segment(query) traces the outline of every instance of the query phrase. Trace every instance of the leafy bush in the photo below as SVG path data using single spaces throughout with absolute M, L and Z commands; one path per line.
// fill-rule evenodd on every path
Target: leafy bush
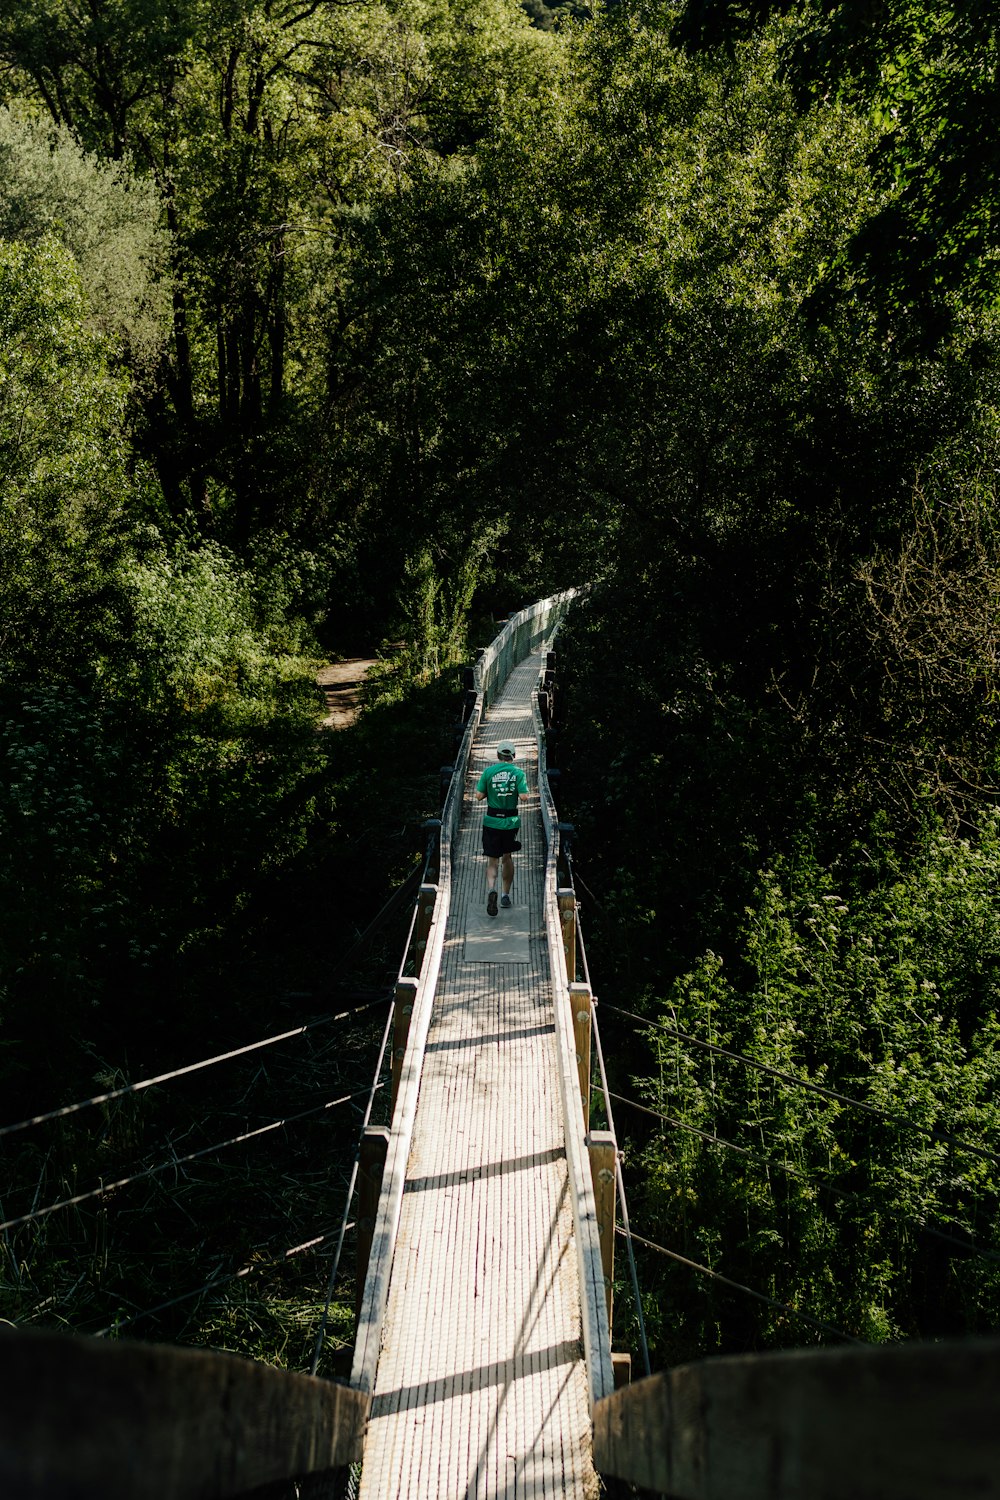
M 86 325 L 86 308 L 73 261 L 53 240 L 34 248 L 0 242 L 0 678 L 45 675 L 88 676 L 92 663 L 121 637 L 123 603 L 116 581 L 117 565 L 127 550 L 135 524 L 126 507 L 134 491 L 127 469 L 124 410 L 126 384 L 107 369 L 105 344 Z
M 153 185 L 131 173 L 124 163 L 105 163 L 81 151 L 69 132 L 0 107 L 0 238 L 36 247 L 47 238 L 56 240 L 72 255 L 84 296 L 86 322 L 134 365 L 148 372 L 161 352 L 168 330 L 167 236 L 161 225 L 161 205 Z
M 664 1024 L 651 1026 L 652 1069 L 637 1082 L 648 1102 L 669 1118 L 645 1148 L 642 1208 L 633 1212 L 651 1238 L 776 1300 L 866 1340 L 987 1332 L 1000 1316 L 998 1260 L 975 1256 L 974 1244 L 994 1254 L 1000 1164 L 990 1152 L 1000 1120 L 1000 819 L 994 815 L 975 839 L 957 840 L 938 827 L 927 832 L 915 857 L 901 862 L 877 838 L 832 870 L 821 867 L 807 846 L 763 875 L 731 963 L 710 952 L 650 1008 Z M 750 1301 L 686 1270 L 671 1265 L 657 1275 L 654 1317 L 663 1360 L 711 1351 L 810 1342 L 817 1336 L 807 1323 Z M 801 1088 L 798 1079 L 862 1102 L 870 1112 Z M 699 1047 L 676 1032 L 742 1055 L 746 1062 Z

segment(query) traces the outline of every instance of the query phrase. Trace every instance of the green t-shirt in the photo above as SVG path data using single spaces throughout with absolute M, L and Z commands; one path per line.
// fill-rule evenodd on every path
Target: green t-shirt
M 478 780 L 476 790 L 487 794 L 487 807 L 503 812 L 506 816 L 494 817 L 486 813 L 484 817 L 484 826 L 499 829 L 516 829 L 520 826 L 517 811 L 518 796 L 528 794 L 527 780 L 524 771 L 510 762 L 496 762 L 484 769 Z

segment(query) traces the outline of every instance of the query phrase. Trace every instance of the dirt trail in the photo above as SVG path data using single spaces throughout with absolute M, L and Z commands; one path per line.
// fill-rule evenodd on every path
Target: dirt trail
M 343 729 L 354 723 L 360 710 L 362 684 L 369 670 L 374 664 L 374 658 L 352 658 L 321 668 L 317 675 L 317 683 L 322 691 L 327 711 L 322 721 L 322 727 L 329 729 Z

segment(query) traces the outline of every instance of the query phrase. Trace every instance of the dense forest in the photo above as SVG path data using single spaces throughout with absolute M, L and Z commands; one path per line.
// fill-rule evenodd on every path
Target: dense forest
M 619 1120 L 639 1233 L 770 1299 L 762 1303 L 649 1249 L 640 1263 L 654 1361 L 815 1341 L 819 1322 L 868 1341 L 996 1329 L 1000 939 L 997 707 L 1000 690 L 1000 428 L 998 19 L 985 1 L 621 0 L 601 6 L 508 0 L 6 0 L 0 25 L 0 1070 L 9 1120 L 328 1014 L 338 958 L 412 864 L 449 750 L 456 666 L 505 611 L 570 583 L 592 585 L 561 638 L 563 814 L 572 816 L 614 1086 L 646 1109 Z M 343 1114 L 226 1158 L 144 1179 L 142 1194 L 5 1229 L 0 1315 L 12 1321 L 180 1338 L 306 1365 L 325 1265 L 282 1252 L 335 1219 L 358 1120 Z M 215 1082 L 147 1093 L 88 1121 L 9 1138 L 5 1219 L 150 1166 L 365 1083 L 380 1028 L 371 1018 Z M 319 734 L 316 664 L 363 651 L 382 657 L 354 730 Z M 346 979 L 374 994 L 386 968 L 377 951 Z

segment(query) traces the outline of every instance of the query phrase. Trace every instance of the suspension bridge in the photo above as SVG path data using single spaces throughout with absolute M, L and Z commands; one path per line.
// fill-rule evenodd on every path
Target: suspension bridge
M 717 1359 L 650 1376 L 610 1093 L 580 924 L 567 827 L 559 821 L 548 768 L 547 733 L 554 713 L 554 636 L 574 596 L 568 592 L 514 615 L 468 673 L 462 734 L 423 868 L 403 894 L 414 898 L 412 919 L 371 1089 L 328 1284 L 333 1289 L 346 1233 L 358 1235 L 357 1327 L 350 1378 L 340 1383 L 195 1350 L 0 1329 L 0 1496 L 85 1497 L 357 1496 L 362 1500 L 523 1500 L 540 1497 L 592 1500 L 609 1480 L 692 1500 L 810 1500 L 850 1492 L 876 1500 L 1000 1493 L 1000 1339 L 876 1349 L 856 1347 Z M 528 779 L 512 908 L 488 915 L 474 786 L 499 740 L 512 740 Z M 612 1353 L 615 1235 L 626 1243 L 644 1370 L 633 1382 L 629 1355 Z M 226 1060 L 233 1052 L 1 1129 L 0 1136 Z M 385 1066 L 392 1098 L 388 1127 L 369 1123 Z M 87 1197 L 84 1193 L 0 1224 L 2 1230 Z M 592 1128 L 591 1093 L 600 1093 L 608 1129 Z

